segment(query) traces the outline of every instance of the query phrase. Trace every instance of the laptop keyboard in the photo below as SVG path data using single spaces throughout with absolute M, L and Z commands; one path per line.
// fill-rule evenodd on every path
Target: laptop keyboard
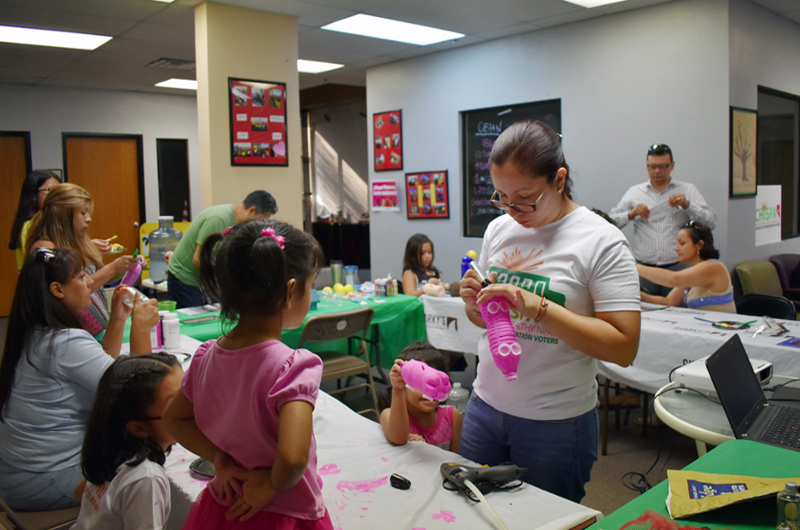
M 777 410 L 773 418 L 768 427 L 761 436 L 761 440 L 769 443 L 792 447 L 800 448 L 800 409 L 797 409 L 781 406 Z

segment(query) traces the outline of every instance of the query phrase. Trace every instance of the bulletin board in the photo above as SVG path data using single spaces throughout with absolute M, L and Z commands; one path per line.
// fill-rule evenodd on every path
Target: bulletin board
M 407 219 L 418 219 L 449 218 L 449 204 L 448 173 L 446 169 L 442 171 L 430 171 L 406 174 L 406 193 Z
M 287 122 L 286 101 L 286 83 L 229 78 L 229 89 L 231 166 L 288 166 Z
M 540 120 L 553 128 L 556 132 L 561 133 L 561 99 L 553 99 L 541 101 L 470 110 L 460 112 L 462 121 L 463 185 L 463 228 L 465 237 L 482 237 L 489 223 L 504 212 L 491 205 L 490 199 L 494 191 L 489 170 L 489 159 L 493 145 L 500 133 L 514 123 L 526 119 Z

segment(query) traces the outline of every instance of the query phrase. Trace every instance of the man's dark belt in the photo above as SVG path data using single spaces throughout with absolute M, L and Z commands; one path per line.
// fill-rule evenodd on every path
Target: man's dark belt
M 636 262 L 638 263 L 647 266 L 651 267 L 662 268 L 668 268 L 678 264 L 680 262 L 675 262 L 668 264 L 658 265 L 646 263 L 638 261 Z

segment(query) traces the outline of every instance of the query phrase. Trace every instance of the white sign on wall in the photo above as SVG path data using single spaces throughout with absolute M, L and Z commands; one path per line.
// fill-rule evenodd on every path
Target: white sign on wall
M 755 207 L 755 245 L 760 246 L 781 241 L 781 185 L 768 185 L 766 186 L 757 186 L 757 191 Z

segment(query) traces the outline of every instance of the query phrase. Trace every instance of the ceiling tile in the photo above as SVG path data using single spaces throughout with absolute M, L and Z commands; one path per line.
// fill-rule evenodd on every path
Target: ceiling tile
M 57 70 L 65 67 L 73 61 L 63 60 L 48 59 L 46 58 L 33 56 L 25 58 L 9 56 L 7 55 L 0 55 L 0 67 L 26 68 L 48 70 Z
M 790 12 L 800 10 L 800 1 L 796 0 L 754 0 L 759 4 L 775 12 L 780 13 Z
M 116 38 L 111 41 L 94 52 L 91 53 L 87 60 L 105 60 L 106 57 L 112 57 L 115 55 L 129 55 L 140 57 L 143 64 L 157 58 L 164 57 L 194 61 L 195 57 L 194 46 L 190 47 L 163 43 L 143 41 L 121 38 Z
M 626 0 L 628 1 L 619 2 L 602 6 L 600 6 L 590 9 L 589 11 L 597 12 L 601 14 L 611 14 L 640 8 L 674 1 L 672 0 Z
M 455 8 L 466 7 L 497 16 L 501 16 L 513 19 L 518 22 L 525 22 L 558 15 L 564 14 L 585 8 L 560 0 L 508 0 L 487 2 L 486 0 L 439 0 L 452 4 Z
M 491 40 L 504 37 L 530 32 L 540 28 L 542 26 L 529 22 L 525 22 L 502 28 L 476 34 L 476 36 L 484 40 Z
M 19 77 L 42 78 L 52 74 L 58 70 L 56 69 L 30 68 L 27 67 L 0 66 L 0 77 Z
M 396 0 L 365 11 L 371 15 L 434 27 L 466 34 L 476 33 L 513 25 L 517 22 L 513 18 L 491 14 L 473 9 L 463 7 L 457 7 L 452 4 L 435 0 Z
M 340 9 L 351 10 L 355 12 L 362 12 L 366 10 L 392 1 L 393 0 L 303 0 L 307 3 L 321 6 L 332 7 Z
M 800 10 L 796 11 L 795 11 L 783 13 L 783 16 L 795 22 L 800 23 Z
M 589 9 L 582 9 L 582 10 L 562 15 L 537 20 L 536 24 L 542 27 L 552 27 L 560 25 L 598 17 L 603 15 L 598 12 L 594 12 Z
M 369 58 L 373 55 L 366 50 L 358 52 L 335 50 L 325 47 L 312 46 L 308 45 L 299 45 L 299 58 L 302 59 L 329 62 L 344 64 L 352 64 Z
M 194 28 L 194 7 L 186 6 L 173 2 L 167 8 L 160 11 L 146 20 L 146 22 L 161 25 L 177 27 L 189 27 Z
M 143 20 L 166 8 L 167 4 L 142 0 L 0 0 L 0 6 L 29 8 L 40 12 L 53 11 L 65 14 L 68 13 L 83 16 L 116 18 L 137 21 Z
M 91 52 L 84 50 L 78 50 L 61 48 L 0 43 L 0 56 L 5 57 L 19 58 L 21 61 L 30 58 L 69 61 L 74 61 L 86 56 Z
M 217 3 L 225 4 L 250 9 L 298 17 L 298 24 L 318 27 L 355 14 L 355 11 L 317 5 L 298 0 L 217 0 Z
M 3 7 L 0 11 L 0 24 L 7 25 L 76 32 L 115 36 L 120 34 L 135 26 L 136 22 L 123 19 L 81 15 L 50 10 L 40 11 L 33 9 Z
M 12 76 L 0 75 L 0 84 L 15 84 L 32 85 L 39 84 L 43 78 L 36 77 L 16 76 Z
M 195 42 L 194 27 L 177 27 L 165 26 L 146 22 L 137 24 L 135 27 L 121 35 L 126 39 L 180 45 L 186 47 L 193 47 Z

